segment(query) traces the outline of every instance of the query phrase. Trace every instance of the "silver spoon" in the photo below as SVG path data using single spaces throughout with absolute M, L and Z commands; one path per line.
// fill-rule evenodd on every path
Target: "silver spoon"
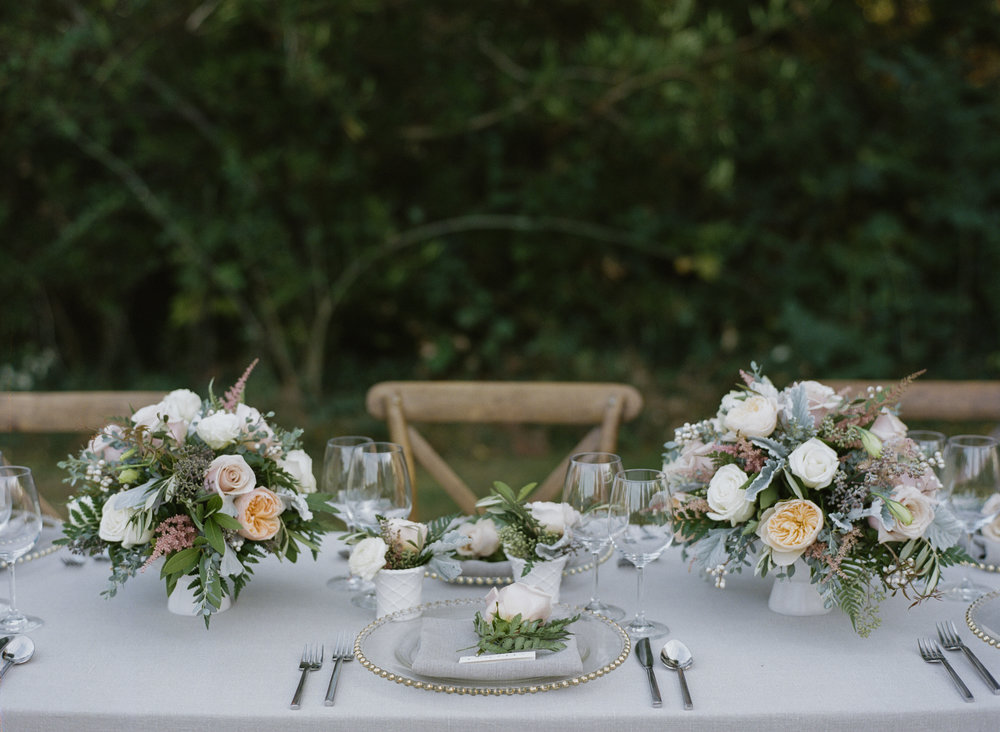
M 4 663 L 0 671 L 0 678 L 1 680 L 11 665 L 24 663 L 32 658 L 34 651 L 34 645 L 32 640 L 28 636 L 18 635 L 13 638 L 7 643 L 2 652 L 2 656 Z
M 684 673 L 684 669 L 689 668 L 693 663 L 693 658 L 689 650 L 681 641 L 671 639 L 662 647 L 660 654 L 660 659 L 667 668 L 677 671 L 681 689 L 685 710 L 694 709 Z

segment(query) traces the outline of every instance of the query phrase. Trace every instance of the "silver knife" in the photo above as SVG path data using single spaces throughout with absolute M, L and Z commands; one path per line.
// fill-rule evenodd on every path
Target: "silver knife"
M 636 656 L 641 665 L 646 669 L 648 682 L 652 699 L 652 707 L 657 708 L 662 707 L 662 701 L 660 693 L 653 670 L 653 659 L 650 644 L 648 637 L 644 637 L 639 640 L 636 646 Z

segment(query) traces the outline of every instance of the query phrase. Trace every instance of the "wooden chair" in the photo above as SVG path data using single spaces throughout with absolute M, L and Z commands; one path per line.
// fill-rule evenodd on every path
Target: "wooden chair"
M 127 417 L 135 409 L 160 401 L 167 393 L 160 391 L 96 391 L 92 392 L 0 392 L 0 433 L 96 433 L 114 417 Z M 58 511 L 40 495 L 43 513 L 58 517 Z M 9 463 L 11 457 L 5 456 Z
M 403 445 L 414 486 L 414 506 L 416 506 L 415 463 L 419 462 L 441 485 L 465 513 L 474 514 L 477 497 L 416 428 L 412 423 L 450 423 L 588 425 L 594 426 L 542 483 L 536 494 L 539 499 L 550 500 L 559 493 L 570 455 L 585 451 L 615 451 L 620 424 L 637 416 L 644 404 L 640 393 L 632 386 L 614 383 L 430 381 L 392 381 L 375 384 L 367 393 L 366 406 L 372 416 L 386 421 L 391 440 Z
M 983 421 L 1000 422 L 1000 381 L 955 381 L 918 379 L 907 386 L 900 401 L 901 412 L 904 420 L 939 420 L 949 422 L 970 422 Z M 820 380 L 839 392 L 846 389 L 849 396 L 863 393 L 868 386 L 881 386 L 887 389 L 892 388 L 896 382 L 884 380 Z

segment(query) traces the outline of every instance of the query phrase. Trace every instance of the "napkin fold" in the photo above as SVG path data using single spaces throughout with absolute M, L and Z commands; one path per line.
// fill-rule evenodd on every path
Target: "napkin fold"
M 438 618 L 423 618 L 421 626 L 419 646 L 412 663 L 412 671 L 422 676 L 460 680 L 489 681 L 509 681 L 571 676 L 582 672 L 582 662 L 575 637 L 571 635 L 566 641 L 566 648 L 558 652 L 540 651 L 534 660 L 524 660 L 471 663 L 459 664 L 459 657 L 475 654 L 478 637 L 474 630 L 471 618 L 463 621 Z

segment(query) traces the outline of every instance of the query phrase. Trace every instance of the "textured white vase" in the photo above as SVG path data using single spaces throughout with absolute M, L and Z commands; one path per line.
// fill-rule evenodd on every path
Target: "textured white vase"
M 201 615 L 200 606 L 196 603 L 194 590 L 187 586 L 192 582 L 192 577 L 182 577 L 176 584 L 173 591 L 168 595 L 167 608 L 172 613 L 185 616 L 192 616 Z M 217 614 L 229 609 L 232 603 L 230 596 L 223 596 L 220 603 L 220 608 L 215 610 L 213 614 Z
M 537 560 L 533 563 L 532 568 L 526 575 L 524 574 L 525 560 L 517 557 L 508 556 L 512 569 L 513 581 L 533 585 L 550 595 L 553 603 L 559 601 L 560 591 L 563 572 L 569 556 L 564 556 L 554 560 Z
M 382 616 L 418 606 L 421 602 L 425 566 L 420 566 L 407 569 L 394 570 L 390 569 L 383 569 L 377 572 L 374 579 L 376 599 L 376 617 Z M 401 612 L 394 620 L 408 620 L 419 616 L 420 612 L 415 610 L 409 613 Z
M 810 568 L 801 561 L 794 563 L 795 573 L 791 578 L 775 578 L 768 603 L 769 609 L 779 614 L 791 616 L 804 616 L 821 615 L 829 613 L 832 608 L 825 607 L 823 599 L 816 587 L 810 581 Z

